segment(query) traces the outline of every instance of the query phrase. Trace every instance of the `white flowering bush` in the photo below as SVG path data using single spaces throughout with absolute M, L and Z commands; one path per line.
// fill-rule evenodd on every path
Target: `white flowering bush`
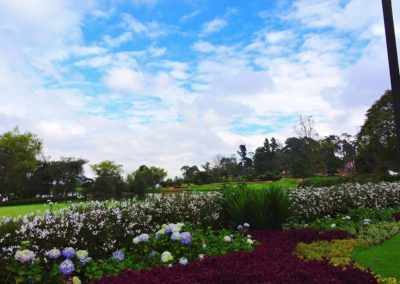
M 400 204 L 400 182 L 394 182 L 392 183 L 384 182 L 378 183 L 368 183 L 364 184 L 350 183 L 329 187 L 319 187 L 321 188 L 309 187 L 292 189 L 289 194 L 291 202 L 291 214 L 293 219 L 298 220 L 310 220 L 340 213 L 344 213 L 357 208 L 382 208 L 393 207 Z
M 0 244 L 2 252 L 2 258 L 7 259 L 11 258 L 20 247 L 21 241 L 30 241 L 30 246 L 37 254 L 42 254 L 56 247 L 74 247 L 87 249 L 92 257 L 100 257 L 108 254 L 117 247 L 126 247 L 132 243 L 132 238 L 137 236 L 146 231 L 153 231 L 165 223 L 178 222 L 190 222 L 195 226 L 217 228 L 221 226 L 221 215 L 222 209 L 216 200 L 217 196 L 213 194 L 184 193 L 158 198 L 150 198 L 143 201 L 107 202 L 91 202 L 72 205 L 59 211 L 45 210 L 43 217 L 30 214 L 18 219 L 4 218 L 0 227 Z

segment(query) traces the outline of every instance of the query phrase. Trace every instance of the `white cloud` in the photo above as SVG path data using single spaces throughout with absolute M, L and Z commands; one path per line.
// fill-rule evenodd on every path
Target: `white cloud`
M 208 36 L 221 30 L 227 26 L 228 24 L 229 23 L 225 20 L 220 18 L 216 18 L 203 24 L 202 27 L 201 35 L 204 36 Z
M 111 88 L 116 90 L 127 91 L 134 93 L 141 89 L 143 82 L 144 78 L 142 73 L 130 69 L 125 67 L 120 67 L 118 68 L 114 68 L 110 70 L 104 80 L 107 85 Z
M 365 111 L 389 85 L 386 52 L 379 3 L 365 5 L 364 1 L 297 1 L 286 19 L 291 21 L 290 29 L 275 29 L 268 24 L 251 34 L 250 41 L 225 46 L 213 38 L 213 43 L 201 39 L 190 47 L 198 53 L 188 59 L 174 58 L 173 49 L 167 49 L 158 42 L 157 36 L 168 34 L 162 23 L 141 21 L 130 15 L 123 15 L 124 31 L 117 37 L 106 36 L 95 44 L 85 42 L 83 30 L 86 15 L 98 16 L 101 22 L 109 16 L 92 11 L 108 11 L 101 7 L 76 1 L 42 1 L 33 4 L 19 5 L 10 1 L 0 3 L 0 131 L 6 131 L 18 124 L 21 129 L 37 133 L 44 141 L 45 153 L 53 157 L 70 156 L 86 158 L 93 163 L 109 158 L 123 164 L 127 173 L 142 164 L 155 165 L 167 168 L 171 177 L 180 173 L 180 167 L 185 164 L 201 164 L 219 153 L 228 155 L 235 152 L 240 143 L 245 143 L 252 151 L 264 141 L 264 135 L 259 131 L 249 134 L 240 134 L 232 130 L 232 120 L 239 119 L 243 125 L 261 125 L 272 129 L 267 135 L 283 139 L 293 134 L 291 124 L 299 114 L 314 115 L 320 135 L 345 132 L 354 133 L 363 120 Z M 110 49 L 139 36 L 146 36 L 150 42 L 146 49 L 138 51 L 114 51 Z M 227 27 L 227 18 L 232 11 L 203 26 L 208 35 Z M 100 81 L 85 78 L 74 66 L 92 69 Z M 321 33 L 321 27 L 329 29 L 329 33 Z M 145 5 L 144 1 L 136 1 L 136 5 Z
M 154 21 L 149 22 L 145 23 L 139 21 L 134 17 L 131 15 L 124 13 L 122 16 L 122 26 L 135 33 L 147 36 L 151 38 L 154 38 L 166 35 L 166 31 L 163 27 L 162 28 L 158 22 Z
M 343 1 L 337 0 L 298 0 L 294 2 L 294 11 L 285 18 L 290 19 L 298 19 L 304 24 L 310 27 L 320 28 L 323 27 L 332 27 L 343 30 L 358 30 L 370 27 L 372 23 L 379 21 L 382 16 L 382 9 L 380 1 L 372 1 L 367 8 L 364 0 L 351 0 L 344 4 Z
M 133 36 L 131 32 L 124 32 L 124 33 L 117 37 L 114 37 L 114 38 L 108 35 L 104 36 L 103 39 L 106 44 L 110 47 L 112 48 L 117 47 L 124 43 L 129 42 L 131 39 L 132 41 Z
M 180 18 L 180 22 L 184 23 L 195 17 L 201 13 L 201 11 L 200 10 L 196 10 L 192 12 L 183 16 Z
M 153 45 L 149 47 L 148 51 L 151 56 L 156 57 L 160 57 L 166 54 L 167 52 L 167 48 L 163 47 L 157 47 Z

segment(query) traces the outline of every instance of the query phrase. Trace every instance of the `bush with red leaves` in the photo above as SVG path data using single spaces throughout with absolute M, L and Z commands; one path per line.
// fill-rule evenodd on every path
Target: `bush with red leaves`
M 352 266 L 344 268 L 340 266 L 332 266 L 326 261 L 303 261 L 292 253 L 299 239 L 333 239 L 334 233 L 328 235 L 316 234 L 310 230 L 302 231 L 262 230 L 252 231 L 253 237 L 260 242 L 253 252 L 242 252 L 232 253 L 225 256 L 207 257 L 201 261 L 196 261 L 185 266 L 181 265 L 176 265 L 172 267 L 161 267 L 138 271 L 126 270 L 117 276 L 108 276 L 94 283 L 125 283 L 232 283 L 361 283 L 378 283 L 372 274 Z M 342 238 L 344 234 L 338 233 L 337 237 Z
M 298 230 L 294 230 L 292 231 L 297 237 L 298 242 L 303 242 L 308 244 L 315 241 L 319 241 L 323 240 L 330 241 L 336 239 L 344 239 L 349 238 L 349 234 L 348 232 L 343 230 L 331 231 L 319 231 L 312 229 L 302 229 Z

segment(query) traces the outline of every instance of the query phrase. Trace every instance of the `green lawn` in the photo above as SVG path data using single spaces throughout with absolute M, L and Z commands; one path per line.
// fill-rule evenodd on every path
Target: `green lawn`
M 257 190 L 262 189 L 264 189 L 272 185 L 277 186 L 284 188 L 293 188 L 297 186 L 295 178 L 284 178 L 280 180 L 273 182 L 268 181 L 254 182 L 246 182 L 248 188 Z M 222 188 L 224 184 L 235 186 L 237 185 L 237 182 L 229 182 L 227 183 L 216 183 L 201 185 L 194 185 L 188 190 L 203 191 L 211 191 L 218 190 Z
M 0 206 L 0 217 L 6 216 L 9 217 L 13 217 L 25 215 L 32 212 L 39 210 L 39 214 L 44 212 L 46 209 L 50 209 L 50 205 L 46 204 L 27 204 L 27 205 L 5 206 Z M 66 207 L 71 203 L 57 203 L 52 205 L 53 210 L 57 210 Z
M 359 247 L 355 249 L 350 253 L 355 262 L 365 268 L 371 268 L 375 272 L 384 277 L 394 277 L 400 280 L 400 232 L 392 238 L 379 245 L 371 247 Z

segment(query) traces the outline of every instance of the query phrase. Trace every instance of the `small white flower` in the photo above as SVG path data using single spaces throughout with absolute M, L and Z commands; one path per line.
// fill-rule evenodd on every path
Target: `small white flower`
M 252 245 L 254 242 L 254 240 L 252 240 L 249 238 L 248 237 L 247 242 L 248 244 Z
M 179 262 L 181 265 L 185 265 L 188 264 L 188 259 L 184 257 L 181 257 L 179 261 Z
M 233 239 L 229 236 L 224 236 L 223 240 L 226 242 L 231 242 L 232 240 Z
M 198 258 L 200 259 L 198 260 L 203 260 L 205 256 L 204 254 L 199 254 Z
M 173 257 L 171 253 L 167 251 L 164 251 L 161 255 L 161 261 L 164 263 L 166 263 L 174 259 L 173 258 Z
M 138 244 L 140 241 L 139 237 L 135 237 L 133 240 L 134 245 L 135 244 Z
M 332 225 L 331 223 L 331 228 L 335 228 L 336 226 L 336 224 L 334 222 Z

